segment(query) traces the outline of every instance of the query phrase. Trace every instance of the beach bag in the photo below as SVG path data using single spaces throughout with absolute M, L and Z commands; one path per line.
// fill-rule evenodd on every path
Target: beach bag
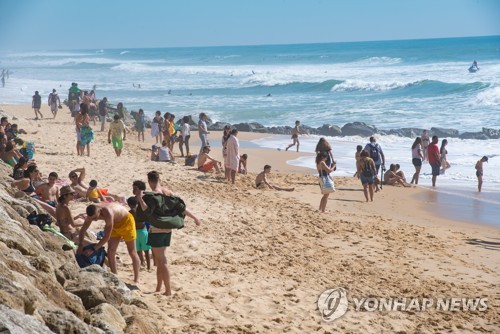
M 333 180 L 330 175 L 323 175 L 319 176 L 319 182 L 322 194 L 327 194 L 331 193 L 335 191 L 334 183 Z
M 196 154 L 192 155 L 191 155 L 187 157 L 186 156 L 185 162 L 185 166 L 194 166 L 198 155 Z
M 39 214 L 38 215 L 36 211 L 34 211 L 31 213 L 26 217 L 30 225 L 37 225 L 41 230 L 43 226 L 46 225 L 50 226 L 52 223 L 52 219 L 50 215 L 46 214 Z
M 138 206 L 135 217 L 136 222 L 148 222 L 153 226 L 162 229 L 179 229 L 184 227 L 184 218 L 185 216 L 183 212 L 186 210 L 186 206 L 183 200 L 176 196 L 167 196 L 161 193 L 145 192 L 143 198 L 144 201 L 148 207 L 146 211 L 143 211 L 142 207 Z
M 379 159 L 379 149 L 378 144 L 372 145 L 374 144 L 370 144 L 370 149 L 369 154 L 370 152 L 370 158 L 374 160 L 374 162 L 378 161 Z
M 94 264 L 96 264 L 100 266 L 103 266 L 107 253 L 103 246 L 101 247 L 88 256 L 86 256 L 82 254 L 75 254 L 75 257 L 77 262 L 80 267 L 80 268 L 84 268 Z M 85 251 L 85 250 L 93 248 L 96 244 L 91 244 L 86 246 L 82 249 Z
M 366 177 L 373 177 L 375 173 L 374 172 L 371 167 L 371 161 L 367 159 L 363 162 L 365 163 L 363 171 L 363 176 Z
M 32 142 L 25 141 L 23 145 L 23 148 L 20 149 L 20 152 L 26 159 L 31 160 L 32 160 L 34 156 L 35 144 Z

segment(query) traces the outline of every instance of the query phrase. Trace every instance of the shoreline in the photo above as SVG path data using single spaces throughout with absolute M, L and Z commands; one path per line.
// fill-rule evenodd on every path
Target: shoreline
M 423 187 L 407 189 L 388 186 L 375 195 L 375 203 L 365 203 L 360 181 L 349 176 L 335 178 L 337 191 L 329 197 L 326 214 L 319 213 L 317 209 L 321 195 L 318 190 L 317 177 L 306 168 L 288 165 L 286 161 L 302 156 L 302 152 L 281 152 L 271 149 L 243 148 L 240 153 L 249 153 L 249 175 L 238 175 L 236 186 L 228 185 L 212 174 L 204 174 L 182 164 L 161 164 L 149 160 L 149 149 L 153 143 L 148 135 L 145 143 L 139 142 L 133 134 L 128 135 L 122 156 L 117 159 L 107 141 L 107 132 L 96 131 L 90 158 L 76 156 L 74 130 L 66 108 L 62 109 L 55 120 L 49 119 L 34 121 L 30 107 L 2 106 L 5 111 L 18 117 L 17 123 L 30 133 L 22 137 L 36 142 L 35 158 L 44 176 L 55 169 L 64 180 L 71 169 L 86 167 L 85 183 L 95 178 L 100 185 L 117 194 L 131 196 L 131 182 L 137 179 L 144 180 L 147 172 L 154 169 L 161 171 L 163 183 L 184 199 L 189 209 L 202 218 L 203 224 L 198 228 L 188 219 L 184 229 L 175 231 L 167 254 L 171 273 L 173 296 L 169 298 L 154 293 L 157 273 L 141 268 L 141 282 L 133 293 L 135 297 L 153 305 L 165 306 L 163 310 L 154 308 L 153 315 L 164 324 L 163 331 L 237 331 L 243 329 L 255 332 L 298 332 L 327 331 L 380 332 L 389 328 L 393 330 L 440 332 L 450 329 L 473 332 L 480 328 L 492 332 L 500 326 L 496 311 L 499 306 L 498 292 L 500 261 L 496 251 L 471 242 L 477 240 L 494 242 L 499 234 L 498 228 L 469 224 L 459 224 L 423 210 L 412 196 L 427 191 Z M 452 312 L 428 312 L 423 316 L 401 313 L 390 315 L 380 312 L 348 312 L 343 318 L 331 323 L 322 322 L 316 304 L 318 295 L 323 291 L 337 286 L 346 288 L 352 296 L 482 296 L 490 299 L 489 308 L 484 312 L 474 313 Z M 266 162 L 274 166 L 268 180 L 273 184 L 296 187 L 295 192 L 279 192 L 253 187 L 255 176 Z M 118 277 L 126 283 L 132 282 L 130 260 L 125 246 L 120 244 Z M 71 207 L 74 214 L 83 212 L 88 203 L 76 202 Z M 242 142 L 263 134 L 240 132 L 239 138 Z M 196 154 L 199 148 L 197 136 L 193 131 L 192 151 Z M 220 140 L 221 133 L 212 132 L 210 138 L 213 143 Z M 103 225 L 94 223 L 90 229 L 97 232 Z M 214 149 L 214 158 L 221 159 L 220 149 Z M 41 111 L 47 116 L 48 108 L 44 104 Z

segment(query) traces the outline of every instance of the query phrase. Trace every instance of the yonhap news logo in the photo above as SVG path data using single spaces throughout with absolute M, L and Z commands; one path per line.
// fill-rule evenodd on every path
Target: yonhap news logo
M 431 298 L 417 297 L 391 297 L 387 298 L 379 297 L 358 298 L 352 297 L 351 302 L 353 307 L 352 310 L 356 312 L 375 312 L 379 311 L 410 312 L 424 312 L 430 309 L 435 309 L 436 311 L 455 312 L 483 312 L 487 310 L 488 306 L 488 298 L 448 297 Z M 318 298 L 317 305 L 322 318 L 325 322 L 331 322 L 341 317 L 348 311 L 349 303 L 347 296 L 347 290 L 343 288 L 325 290 Z

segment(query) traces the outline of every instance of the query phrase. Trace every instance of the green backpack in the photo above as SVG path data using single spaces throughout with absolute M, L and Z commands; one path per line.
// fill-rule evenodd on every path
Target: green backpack
M 138 205 L 135 217 L 137 222 L 148 222 L 155 227 L 162 229 L 179 229 L 184 227 L 184 213 L 186 206 L 183 200 L 176 196 L 167 196 L 160 193 L 145 192 L 143 198 L 148 207 L 147 211 L 143 211 L 140 205 Z

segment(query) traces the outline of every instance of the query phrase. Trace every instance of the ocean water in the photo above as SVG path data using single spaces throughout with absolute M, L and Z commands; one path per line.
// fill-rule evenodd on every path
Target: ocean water
M 360 121 L 375 125 L 380 129 L 407 127 L 429 128 L 433 126 L 455 128 L 461 131 L 481 131 L 482 127 L 500 128 L 500 36 L 485 37 L 397 41 L 261 46 L 139 49 L 130 48 L 97 50 L 21 51 L 0 50 L 0 69 L 8 69 L 11 73 L 4 88 L 0 88 L 0 103 L 30 103 L 34 91 L 38 89 L 44 98 L 55 87 L 63 98 L 73 80 L 84 90 L 96 85 L 97 98 L 107 97 L 113 103 L 122 102 L 131 111 L 142 107 L 149 116 L 159 110 L 180 116 L 205 112 L 215 121 L 238 122 L 259 122 L 266 126 L 285 125 L 293 126 L 295 120 L 314 127 L 327 123 L 341 126 L 349 122 Z M 449 139 L 448 152 L 452 167 L 442 179 L 462 184 L 471 189 L 474 185 L 473 164 L 484 154 L 491 158 L 485 169 L 485 188 L 496 190 L 500 181 L 500 140 L 481 141 Z M 399 162 L 408 171 L 412 170 L 409 150 L 411 139 L 386 136 L 378 139 L 391 158 L 387 161 Z M 340 160 L 339 172 L 347 175 L 354 171 L 352 165 L 355 145 L 367 142 L 366 138 L 331 138 L 335 145 L 336 155 L 346 161 Z M 275 147 L 287 138 L 276 136 L 266 142 L 259 142 L 263 146 Z M 303 138 L 303 150 L 312 151 L 318 138 Z M 467 69 L 474 59 L 478 61 L 480 71 L 470 74 Z M 294 164 L 311 164 L 298 160 Z

